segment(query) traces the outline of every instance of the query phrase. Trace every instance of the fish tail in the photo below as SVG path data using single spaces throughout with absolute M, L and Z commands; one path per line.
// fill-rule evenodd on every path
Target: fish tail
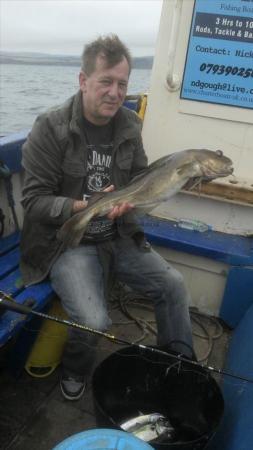
M 78 214 L 76 215 L 75 215 L 64 223 L 57 233 L 57 239 L 63 242 L 65 247 L 69 247 L 74 248 L 78 246 L 82 238 L 85 231 L 90 220 L 93 216 L 93 214 L 87 214 L 87 217 L 83 218 L 82 219 L 82 226 L 80 226 L 80 219 Z

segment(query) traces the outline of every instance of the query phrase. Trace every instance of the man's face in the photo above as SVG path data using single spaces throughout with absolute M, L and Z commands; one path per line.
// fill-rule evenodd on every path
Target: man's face
M 102 56 L 98 56 L 96 62 L 95 70 L 92 74 L 88 76 L 83 72 L 80 73 L 79 80 L 80 88 L 83 94 L 84 112 L 86 118 L 91 122 L 97 125 L 107 124 L 116 113 L 124 101 L 126 95 L 129 76 L 129 66 L 125 56 L 122 61 L 110 68 L 107 67 L 106 61 Z

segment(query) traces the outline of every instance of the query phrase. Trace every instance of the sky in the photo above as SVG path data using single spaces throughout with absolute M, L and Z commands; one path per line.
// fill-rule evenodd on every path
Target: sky
M 64 55 L 80 55 L 84 45 L 100 35 L 111 33 L 116 33 L 129 48 L 134 56 L 143 56 L 154 55 L 162 5 L 162 0 L 38 0 L 0 0 L 0 50 L 15 52 L 35 52 Z

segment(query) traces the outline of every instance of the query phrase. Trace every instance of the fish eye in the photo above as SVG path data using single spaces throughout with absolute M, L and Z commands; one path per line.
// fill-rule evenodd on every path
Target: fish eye
M 223 154 L 222 150 L 218 150 L 217 149 L 216 154 L 221 157 L 223 156 Z

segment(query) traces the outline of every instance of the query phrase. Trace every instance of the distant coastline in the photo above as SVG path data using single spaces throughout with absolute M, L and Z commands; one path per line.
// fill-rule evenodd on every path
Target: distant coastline
M 0 64 L 12 64 L 33 65 L 72 66 L 76 66 L 80 67 L 80 57 L 76 56 L 56 55 L 52 55 L 37 53 L 16 53 L 0 51 Z M 141 57 L 133 57 L 133 69 L 151 69 L 153 64 L 153 56 L 145 56 Z

